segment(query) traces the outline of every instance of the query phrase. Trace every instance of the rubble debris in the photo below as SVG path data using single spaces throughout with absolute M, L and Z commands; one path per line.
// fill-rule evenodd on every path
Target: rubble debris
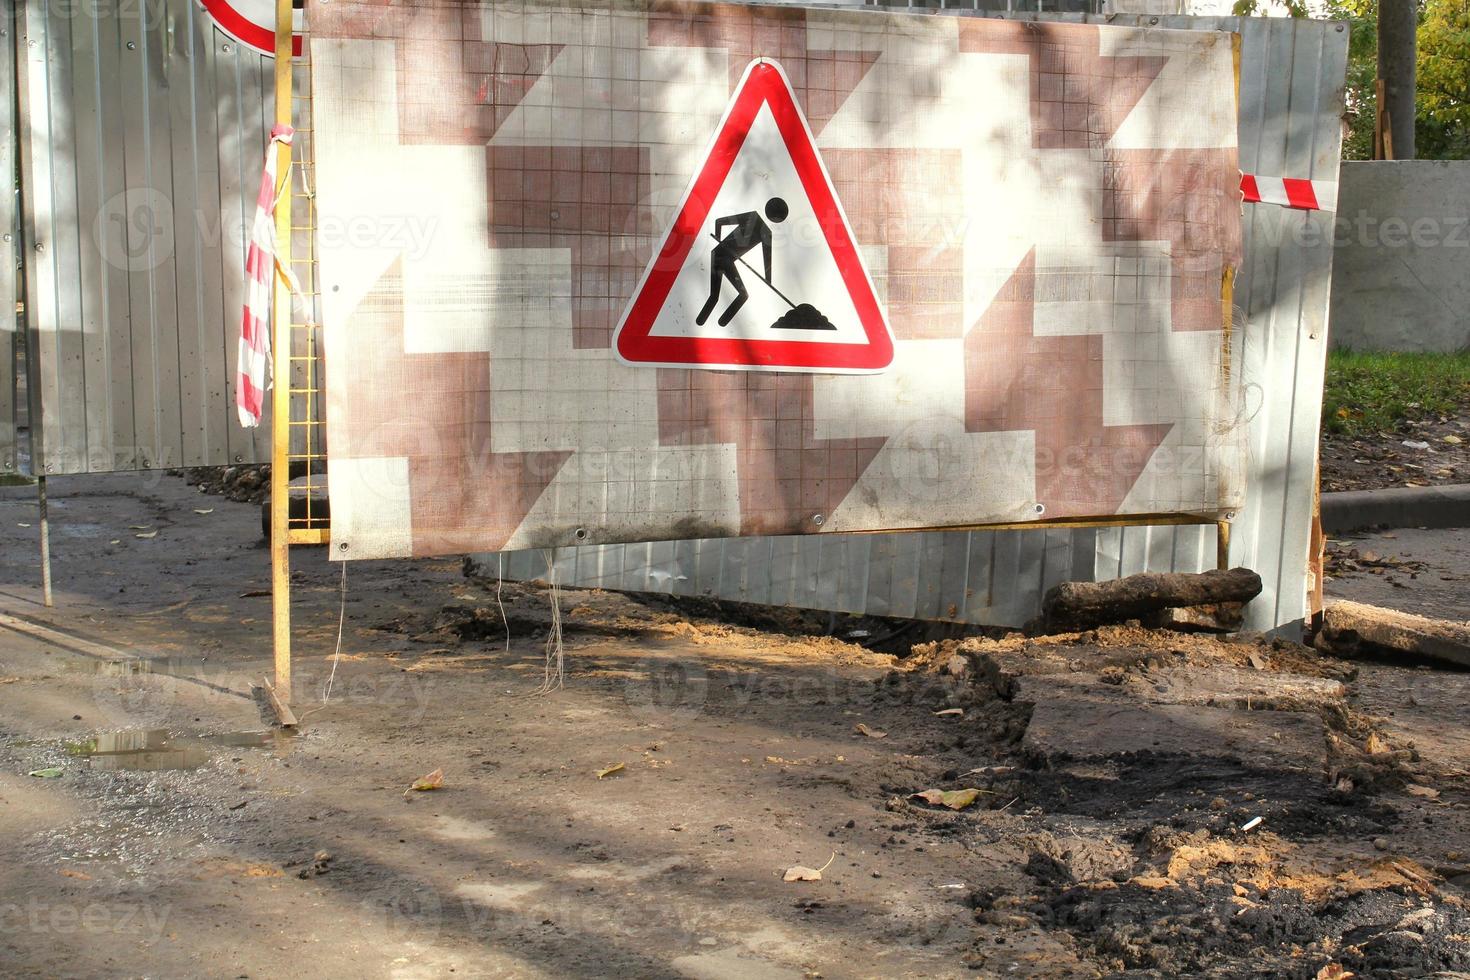
M 1470 668 L 1470 623 L 1440 620 L 1349 601 L 1336 601 L 1325 607 L 1322 626 L 1315 640 L 1318 649 L 1340 657 L 1351 658 L 1367 655 L 1404 654 Z
M 1199 630 L 1223 633 L 1239 631 L 1244 625 L 1244 602 L 1219 602 L 1190 607 L 1166 609 L 1148 616 L 1142 620 L 1143 625 L 1158 628 L 1168 628 L 1186 630 Z
M 222 496 L 230 500 L 245 503 L 259 504 L 268 498 L 270 490 L 270 464 L 246 465 L 198 467 L 178 471 L 189 485 L 198 487 L 201 493 Z
M 1248 602 L 1262 591 L 1262 582 L 1258 574 L 1246 567 L 1226 570 L 1211 570 L 1199 573 L 1145 573 L 1102 582 L 1064 582 L 1050 589 L 1043 600 L 1040 626 L 1045 630 L 1082 629 L 1105 624 L 1122 622 L 1164 610 L 1236 602 Z

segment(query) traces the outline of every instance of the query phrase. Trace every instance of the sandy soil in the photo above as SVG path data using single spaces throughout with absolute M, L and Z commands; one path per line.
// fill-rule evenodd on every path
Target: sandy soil
M 602 592 L 562 592 L 566 686 L 540 695 L 551 598 L 538 587 L 466 580 L 457 561 L 353 563 L 340 607 L 341 570 L 319 549 L 294 553 L 297 736 L 272 731 L 248 687 L 269 671 L 267 557 L 258 540 L 258 508 L 205 495 L 163 476 L 52 480 L 57 608 L 39 606 L 31 492 L 0 490 L 0 611 L 24 623 L 0 633 L 0 973 L 21 976 L 646 977 L 1197 976 L 1416 976 L 1470 968 L 1469 674 L 1323 661 L 1304 648 L 1242 637 L 1233 642 L 1123 628 L 1059 638 L 958 639 L 921 644 L 903 659 L 795 625 Z M 960 811 L 910 796 L 924 790 L 978 790 Z M 409 792 L 412 781 L 442 767 L 442 790 Z M 822 869 L 821 881 L 782 881 L 794 865 Z M 342 658 L 332 660 L 343 608 Z

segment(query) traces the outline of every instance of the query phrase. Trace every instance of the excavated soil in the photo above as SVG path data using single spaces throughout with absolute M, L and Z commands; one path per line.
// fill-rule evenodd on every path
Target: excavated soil
M 255 507 L 221 501 L 207 508 L 181 479 L 52 480 L 57 607 L 40 607 L 29 495 L 0 490 L 0 612 L 17 619 L 0 637 L 0 970 L 16 976 L 345 976 L 933 977 L 1416 977 L 1470 972 L 1470 674 L 1336 661 L 1289 641 L 1119 627 L 1048 637 L 577 590 L 558 590 L 564 676 L 546 656 L 555 621 L 550 588 L 466 577 L 460 561 L 355 562 L 343 573 L 319 548 L 293 552 L 296 735 L 275 731 L 249 687 L 270 672 L 268 570 Z M 820 880 L 783 881 L 794 866 L 821 870 Z M 410 786 L 442 769 L 441 789 Z

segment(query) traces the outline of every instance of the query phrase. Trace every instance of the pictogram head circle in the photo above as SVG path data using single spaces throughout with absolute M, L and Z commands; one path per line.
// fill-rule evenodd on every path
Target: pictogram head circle
M 773 197 L 767 201 L 764 211 L 767 218 L 775 222 L 781 222 L 789 215 L 789 209 L 787 203 L 781 197 Z

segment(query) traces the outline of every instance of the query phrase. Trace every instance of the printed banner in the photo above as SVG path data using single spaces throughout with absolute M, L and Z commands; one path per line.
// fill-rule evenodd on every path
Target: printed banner
M 943 527 L 1112 515 L 1222 514 L 1243 503 L 1244 433 L 1230 375 L 1222 281 L 1239 256 L 1241 200 L 1231 35 L 883 12 L 719 4 L 429 1 L 412 5 L 331 1 L 309 10 L 334 557 L 371 558 L 682 538 Z

